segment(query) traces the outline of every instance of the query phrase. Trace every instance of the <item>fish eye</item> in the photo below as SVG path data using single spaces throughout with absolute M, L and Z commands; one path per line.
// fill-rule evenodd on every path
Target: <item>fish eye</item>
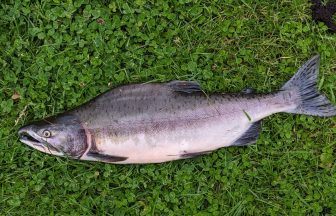
M 45 138 L 49 138 L 51 136 L 51 132 L 48 130 L 44 130 L 43 133 L 42 133 Z

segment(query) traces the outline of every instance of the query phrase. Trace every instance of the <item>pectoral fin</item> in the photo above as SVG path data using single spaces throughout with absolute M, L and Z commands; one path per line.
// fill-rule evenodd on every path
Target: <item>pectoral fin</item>
M 118 156 L 102 154 L 97 152 L 93 152 L 89 151 L 86 155 L 88 158 L 93 159 L 97 161 L 112 163 L 113 162 L 117 162 L 124 161 L 128 159 L 128 157 Z

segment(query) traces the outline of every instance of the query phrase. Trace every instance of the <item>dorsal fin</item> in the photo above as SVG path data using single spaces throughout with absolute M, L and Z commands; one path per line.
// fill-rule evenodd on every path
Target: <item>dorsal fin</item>
M 173 90 L 179 92 L 190 93 L 203 91 L 202 90 L 200 86 L 197 82 L 187 81 L 172 81 L 168 83 L 167 82 L 167 86 L 171 88 Z
M 260 128 L 261 124 L 261 119 L 260 121 L 253 123 L 249 128 L 239 139 L 235 141 L 232 145 L 237 146 L 244 146 L 248 145 L 253 144 L 256 142 L 259 135 Z
M 255 90 L 251 88 L 248 87 L 248 88 L 243 89 L 242 92 L 244 94 L 251 94 L 255 93 Z

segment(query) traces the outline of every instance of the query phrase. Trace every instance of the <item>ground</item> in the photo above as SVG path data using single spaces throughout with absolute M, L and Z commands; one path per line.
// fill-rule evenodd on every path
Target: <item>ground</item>
M 335 118 L 323 118 L 286 114 L 278 114 L 263 120 L 261 135 L 256 144 L 248 147 L 232 147 L 221 149 L 207 156 L 155 165 L 116 165 L 78 161 L 46 155 L 24 145 L 18 141 L 17 129 L 28 122 L 58 113 L 77 106 L 111 88 L 129 83 L 162 82 L 179 79 L 198 81 L 206 92 L 237 92 L 249 86 L 260 93 L 276 91 L 289 79 L 304 62 L 317 53 L 321 54 L 321 65 L 319 87 L 335 104 L 336 62 L 336 36 L 328 32 L 324 24 L 311 21 L 309 0 L 279 1 L 254 1 L 250 0 L 198 1 L 181 0 L 170 3 L 163 1 L 120 1 L 74 0 L 63 3 L 59 0 L 30 1 L 6 0 L 0 2 L 0 126 L 0 208 L 3 215 L 44 214 L 74 215 L 93 214 L 130 215 L 336 215 L 336 131 Z

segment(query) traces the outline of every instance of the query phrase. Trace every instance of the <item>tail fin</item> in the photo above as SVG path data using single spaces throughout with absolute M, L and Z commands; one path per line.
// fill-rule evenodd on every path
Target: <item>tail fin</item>
M 297 72 L 280 90 L 289 90 L 296 91 L 299 96 L 299 103 L 297 107 L 293 110 L 286 111 L 289 113 L 294 113 L 325 117 L 330 116 L 336 116 L 336 107 L 330 103 L 330 101 L 323 95 L 318 92 L 317 85 L 317 79 L 319 68 L 319 64 L 320 58 L 318 54 L 305 63 Z

